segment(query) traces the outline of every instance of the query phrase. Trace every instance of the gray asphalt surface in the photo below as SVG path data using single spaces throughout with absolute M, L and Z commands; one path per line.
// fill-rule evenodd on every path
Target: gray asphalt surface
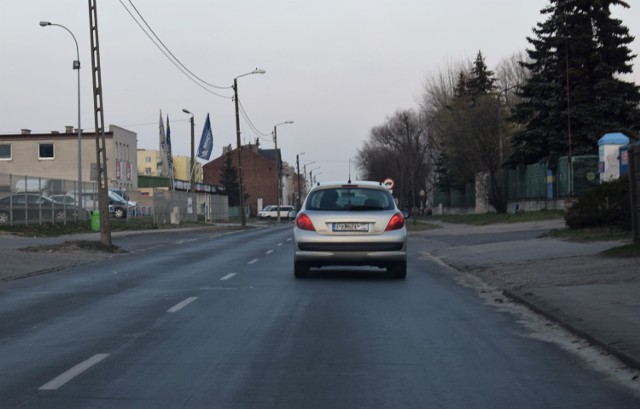
M 605 259 L 596 253 L 621 244 L 616 242 L 572 243 L 560 240 L 539 237 L 543 232 L 563 226 L 562 220 L 477 227 L 464 225 L 441 224 L 443 228 L 422 233 L 427 239 L 421 251 L 449 267 L 476 275 L 489 284 L 503 290 L 506 295 L 557 322 L 579 335 L 606 349 L 632 367 L 640 369 L 640 259 Z M 14 280 L 27 276 L 62 270 L 76 265 L 94 262 L 113 255 L 83 251 L 63 252 L 23 252 L 20 248 L 79 240 L 99 240 L 98 232 L 57 238 L 30 238 L 0 235 L 0 281 Z M 141 233 L 123 232 L 112 235 L 114 244 L 125 243 L 127 238 Z M 154 231 L 143 234 L 167 233 Z
M 90 265 L 1 283 L 0 407 L 29 409 L 82 407 L 154 409 L 169 408 L 436 408 L 630 408 L 638 405 L 638 396 L 554 343 L 542 341 L 515 316 L 503 312 L 478 297 L 476 290 L 455 284 L 446 249 L 494 245 L 534 240 L 535 235 L 518 231 L 509 232 L 454 235 L 454 229 L 411 237 L 408 280 L 394 280 L 370 269 L 329 269 L 302 280 L 292 278 L 291 230 L 288 226 L 227 234 L 203 232 L 164 232 L 115 238 L 114 242 L 131 253 Z

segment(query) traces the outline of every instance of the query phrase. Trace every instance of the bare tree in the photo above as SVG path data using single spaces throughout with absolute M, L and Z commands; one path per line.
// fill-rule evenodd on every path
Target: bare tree
M 509 115 L 509 104 L 515 103 L 515 88 L 526 74 L 519 63 L 520 53 L 502 61 L 496 70 L 497 75 L 487 69 L 480 52 L 478 57 L 473 64 L 460 64 L 446 67 L 444 71 L 427 80 L 421 102 L 421 110 L 427 118 L 429 132 L 433 135 L 435 143 L 432 155 L 437 155 L 438 170 L 437 183 L 442 187 L 460 187 L 467 183 L 474 183 L 477 174 L 487 174 L 487 194 L 489 203 L 499 212 L 506 212 L 506 196 L 501 172 L 504 158 L 508 157 L 510 144 L 508 140 L 511 130 L 506 119 Z M 478 88 L 479 82 L 473 78 L 480 73 L 486 77 L 482 87 Z
M 398 111 L 391 117 L 387 118 L 384 124 L 374 127 L 371 131 L 369 139 L 358 153 L 357 162 L 360 169 L 367 176 L 379 181 L 389 176 L 395 180 L 394 193 L 399 198 L 401 207 L 412 208 L 418 206 L 420 198 L 420 190 L 426 189 L 425 183 L 427 174 L 432 171 L 430 162 L 427 155 L 429 137 L 419 113 L 413 110 Z

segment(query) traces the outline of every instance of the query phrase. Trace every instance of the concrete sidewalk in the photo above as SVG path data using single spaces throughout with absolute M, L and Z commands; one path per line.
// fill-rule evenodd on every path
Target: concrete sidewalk
M 476 227 L 472 226 L 441 224 L 443 228 L 426 233 L 429 254 L 455 269 L 473 274 L 486 283 L 502 291 L 507 296 L 560 324 L 571 331 L 608 351 L 630 366 L 640 369 L 640 258 L 623 259 L 605 258 L 597 253 L 626 243 L 616 242 L 574 243 L 552 238 L 539 238 L 536 233 L 527 238 L 510 241 L 470 240 L 472 236 L 487 236 L 500 232 L 543 232 L 550 229 L 564 227 L 564 221 L 549 221 Z

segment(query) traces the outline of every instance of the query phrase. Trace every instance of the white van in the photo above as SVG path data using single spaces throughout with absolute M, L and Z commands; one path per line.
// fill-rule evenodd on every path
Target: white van
M 258 212 L 257 217 L 262 220 L 264 219 L 269 220 L 273 219 L 277 219 L 278 215 L 277 205 L 271 205 L 265 207 L 260 211 Z M 295 210 L 293 206 L 287 205 L 280 205 L 280 218 L 285 220 L 293 218 L 289 214 Z

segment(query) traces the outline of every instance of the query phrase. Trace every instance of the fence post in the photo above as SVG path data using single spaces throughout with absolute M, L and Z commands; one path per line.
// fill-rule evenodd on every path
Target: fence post
M 629 171 L 630 193 L 633 233 L 633 241 L 636 243 L 640 243 L 640 142 L 637 142 L 630 145 L 628 150 L 629 156 Z

